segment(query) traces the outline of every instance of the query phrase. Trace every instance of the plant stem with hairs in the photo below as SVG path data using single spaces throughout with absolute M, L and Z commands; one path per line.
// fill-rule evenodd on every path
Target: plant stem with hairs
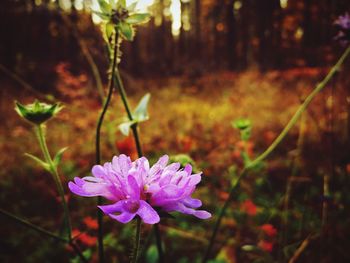
M 116 65 L 115 70 L 115 78 L 116 86 L 120 95 L 123 104 L 127 114 L 129 120 L 132 121 L 134 120 L 128 101 L 125 89 L 117 66 Z M 133 134 L 138 155 L 139 158 L 143 156 L 142 148 L 138 132 L 138 127 L 137 123 L 136 123 L 131 126 L 131 127 Z M 163 262 L 163 252 L 161 242 L 161 237 L 159 229 L 158 224 L 155 224 L 154 227 L 159 258 L 159 262 Z M 137 242 L 139 242 L 140 236 L 140 232 L 142 231 L 138 231 L 138 228 L 141 227 L 141 220 L 137 222 L 137 229 L 136 233 L 137 237 L 136 236 L 134 251 L 134 255 L 133 259 L 136 260 L 138 253 L 139 246 Z M 116 43 L 118 43 L 118 36 L 116 39 Z M 116 52 L 118 56 L 118 47 L 116 51 Z
M 282 141 L 297 122 L 302 114 L 307 108 L 316 95 L 323 90 L 335 74 L 340 68 L 343 63 L 350 53 L 350 45 L 344 52 L 340 58 L 335 65 L 334 65 L 326 76 L 315 88 L 306 98 L 304 102 L 300 105 L 298 109 L 287 124 L 279 135 L 266 150 L 251 162 L 247 165 L 243 169 L 234 185 L 232 186 L 230 191 L 229 196 L 225 202 L 219 214 L 218 218 L 216 222 L 206 251 L 204 255 L 203 262 L 207 262 L 208 260 L 216 238 L 217 233 L 221 224 L 222 219 L 232 199 L 236 192 L 239 185 L 240 181 L 247 173 L 251 169 L 261 162 L 271 154 Z
M 67 230 L 67 236 L 69 241 L 71 241 L 72 237 L 71 236 L 72 231 L 70 219 L 69 212 L 63 188 L 62 183 L 58 174 L 57 167 L 54 163 L 52 159 L 47 146 L 46 141 L 44 130 L 44 124 L 40 124 L 35 126 L 35 132 L 39 142 L 40 147 L 42 151 L 46 162 L 49 166 L 50 173 L 52 174 L 55 183 L 59 194 L 61 199 L 61 203 L 64 211 L 64 219 L 66 224 Z

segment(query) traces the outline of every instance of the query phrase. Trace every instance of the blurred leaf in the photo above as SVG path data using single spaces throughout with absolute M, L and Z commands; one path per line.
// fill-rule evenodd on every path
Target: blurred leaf
M 138 3 L 138 1 L 137 1 L 133 3 L 128 6 L 127 9 L 129 12 L 134 12 Z
M 101 18 L 102 20 L 106 21 L 110 20 L 110 16 L 106 14 L 102 13 L 98 11 L 93 10 L 91 11 L 94 15 L 95 14 Z
M 29 157 L 46 170 L 50 172 L 51 172 L 49 164 L 48 164 L 44 161 L 37 157 L 31 154 L 27 153 L 25 153 L 25 156 Z
M 86 249 L 88 250 L 83 251 L 83 253 L 82 253 L 85 258 L 89 260 L 91 258 L 92 254 L 92 253 L 91 249 Z M 79 256 L 78 256 L 74 257 L 74 258 L 70 260 L 70 263 L 80 263 L 82 262 Z
M 185 167 L 186 164 L 190 164 L 192 167 L 194 173 L 198 172 L 198 169 L 195 161 L 187 154 L 179 154 L 175 155 L 171 155 L 170 158 L 170 162 L 176 162 L 180 163 L 181 167 Z
M 105 30 L 108 43 L 109 42 L 113 34 L 115 29 L 115 25 L 112 23 L 107 23 L 105 26 Z
M 125 19 L 125 23 L 126 22 L 130 24 L 140 24 L 148 22 L 150 18 L 150 14 L 146 13 L 140 13 L 138 14 L 134 14 L 129 16 L 129 17 Z
M 134 36 L 134 30 L 130 24 L 123 22 L 119 22 L 117 26 L 119 30 L 119 31 L 123 38 L 129 41 L 132 41 Z
M 158 261 L 158 251 L 156 246 L 155 245 L 151 245 L 147 250 L 146 255 L 146 262 L 149 263 L 157 263 Z
M 135 124 L 136 123 L 138 122 L 135 120 L 131 121 L 128 121 L 123 123 L 118 126 L 119 129 L 123 135 L 128 136 L 130 131 L 131 126 Z
M 252 245 L 251 245 L 245 245 L 241 247 L 242 250 L 246 252 L 256 252 L 261 250 L 256 246 Z
M 56 167 L 59 165 L 62 158 L 63 153 L 69 148 L 67 147 L 65 147 L 63 148 L 58 151 L 53 159 L 53 162 Z
M 110 14 L 112 10 L 112 9 L 111 5 L 104 0 L 98 0 L 98 3 L 103 14 Z
M 118 4 L 122 7 L 126 9 L 126 0 L 118 0 Z
M 140 122 L 148 120 L 149 117 L 147 109 L 150 98 L 150 93 L 146 93 L 142 98 L 135 109 L 133 115 L 134 119 L 138 122 Z
M 251 127 L 248 127 L 248 128 L 241 130 L 240 131 L 240 135 L 242 140 L 244 141 L 248 141 L 250 139 L 251 135 Z

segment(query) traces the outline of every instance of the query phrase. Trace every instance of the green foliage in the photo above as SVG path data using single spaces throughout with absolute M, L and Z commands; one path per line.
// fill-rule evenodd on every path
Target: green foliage
M 52 172 L 49 164 L 37 157 L 31 154 L 27 153 L 23 154 L 36 162 L 36 163 L 47 171 L 51 173 Z
M 130 131 L 130 128 L 134 125 L 148 120 L 149 119 L 148 110 L 147 111 L 149 101 L 150 99 L 150 95 L 148 92 L 147 94 L 143 96 L 138 104 L 132 114 L 133 120 L 124 122 L 119 125 L 120 130 L 123 135 L 128 136 Z
M 102 0 L 98 1 L 100 8 L 101 12 L 94 10 L 93 12 L 101 18 L 105 23 L 103 31 L 103 35 L 105 35 L 105 39 L 108 44 L 112 44 L 112 36 L 116 34 L 121 36 L 125 40 L 132 41 L 135 35 L 135 30 L 133 26 L 147 22 L 151 16 L 147 13 L 139 13 L 135 12 L 137 2 L 134 3 L 128 6 L 126 5 L 126 1 L 121 1 L 115 2 L 112 0 L 108 1 Z M 118 44 L 117 42 L 113 44 Z
M 147 250 L 146 255 L 146 262 L 149 263 L 157 263 L 158 261 L 158 251 L 156 246 L 155 245 L 151 245 Z
M 65 147 L 63 148 L 58 151 L 53 159 L 53 164 L 55 165 L 56 169 L 57 167 L 60 163 L 64 152 L 69 148 L 67 147 Z

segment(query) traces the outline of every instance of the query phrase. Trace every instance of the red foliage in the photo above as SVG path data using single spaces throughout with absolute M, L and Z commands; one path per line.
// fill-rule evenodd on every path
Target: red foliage
M 72 232 L 73 238 L 74 236 L 76 240 L 89 247 L 95 246 L 96 242 L 97 242 L 97 238 L 88 234 L 84 232 L 82 232 L 76 229 L 73 229 Z
M 260 227 L 263 232 L 268 236 L 273 237 L 277 234 L 277 230 L 273 225 L 269 224 L 265 224 Z
M 137 152 L 134 140 L 132 136 L 129 136 L 124 139 L 116 142 L 116 146 L 120 154 L 124 154 L 131 157 L 132 161 L 133 160 L 137 158 Z
M 258 247 L 267 252 L 272 252 L 273 248 L 273 243 L 268 241 L 262 240 L 258 243 Z
M 245 212 L 246 213 L 251 216 L 255 216 L 257 213 L 257 206 L 249 199 L 247 200 L 245 200 L 241 205 L 241 210 Z
M 88 216 L 89 217 L 85 217 L 83 220 L 84 224 L 89 228 L 95 230 L 99 229 L 98 228 L 98 225 L 97 220 L 93 219 L 92 217 Z

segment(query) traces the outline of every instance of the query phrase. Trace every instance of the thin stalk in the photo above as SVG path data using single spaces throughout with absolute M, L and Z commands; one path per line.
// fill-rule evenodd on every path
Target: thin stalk
M 37 136 L 41 150 L 42 150 L 45 160 L 48 164 L 59 194 L 60 196 L 62 205 L 64 212 L 65 221 L 67 225 L 67 235 L 69 240 L 73 239 L 72 238 L 71 236 L 72 230 L 70 219 L 69 212 L 63 188 L 62 183 L 58 174 L 57 167 L 54 163 L 49 152 L 46 142 L 45 135 L 43 129 L 43 124 L 40 124 L 35 126 L 35 132 Z
M 73 241 L 74 240 L 69 240 L 56 234 L 46 230 L 33 224 L 28 221 L 10 213 L 0 208 L 0 214 L 1 214 L 13 220 L 18 223 L 35 231 L 48 237 L 52 238 L 56 240 L 64 243 L 68 243 L 76 253 L 82 261 L 82 262 L 87 263 L 89 262 L 82 253 L 78 247 Z
M 125 109 L 129 120 L 133 122 L 133 118 L 131 110 L 128 101 L 125 89 L 119 71 L 118 66 L 116 66 L 115 69 L 115 80 L 117 88 L 122 100 Z M 131 127 L 136 146 L 139 158 L 143 156 L 142 147 L 141 145 L 137 127 L 137 123 L 131 126 Z M 162 244 L 161 237 L 158 227 L 159 224 L 155 224 L 154 229 L 156 240 L 159 258 L 159 262 L 162 262 L 163 252 L 161 242 Z M 118 39 L 116 39 L 116 43 L 118 43 Z M 136 254 L 139 251 L 135 251 Z M 137 247 L 135 243 L 135 248 Z M 115 52 L 118 52 L 118 48 L 117 51 Z M 158 233 L 157 231 L 158 228 Z
M 38 232 L 39 233 L 45 235 L 54 239 L 61 242 L 68 242 L 68 239 L 67 239 L 56 234 L 46 230 L 33 224 L 28 221 L 10 213 L 0 208 L 0 214 L 1 214 L 17 222 L 18 223 L 31 229 Z
M 158 261 L 159 263 L 163 263 L 164 261 L 163 249 L 162 248 L 161 235 L 159 227 L 159 224 L 155 224 L 154 227 L 154 231 L 156 238 L 156 242 L 158 253 Z
M 115 70 L 117 63 L 117 45 L 115 45 L 114 49 L 111 72 L 111 76 L 109 81 L 109 85 L 107 97 L 104 104 L 103 108 L 98 120 L 96 131 L 96 138 L 95 142 L 96 154 L 96 164 L 100 164 L 101 162 L 100 140 L 100 136 L 101 128 L 103 123 L 104 117 L 106 113 L 110 103 L 114 87 L 114 78 Z M 102 211 L 99 209 L 97 210 L 98 224 L 98 249 L 99 261 L 100 263 L 104 263 L 105 262 L 104 257 L 103 234 L 103 215 Z M 102 205 L 102 198 L 100 197 L 99 196 L 97 201 L 98 205 Z
M 45 100 L 54 102 L 55 100 L 38 91 L 34 88 L 28 83 L 24 80 L 18 75 L 16 73 L 9 70 L 2 64 L 0 64 L 0 71 L 1 71 L 8 76 L 14 80 L 22 86 L 23 88 L 32 93 L 37 97 L 42 99 Z
M 132 261 L 130 262 L 135 263 L 136 263 L 138 259 L 138 254 L 140 246 L 141 234 L 141 218 L 139 217 L 137 217 L 136 227 L 135 244 L 133 255 Z
M 211 251 L 215 241 L 218 230 L 221 224 L 222 219 L 228 207 L 230 202 L 234 195 L 236 190 L 238 187 L 241 179 L 246 175 L 247 171 L 254 167 L 257 164 L 261 162 L 272 153 L 275 149 L 282 141 L 286 136 L 291 129 L 297 122 L 302 114 L 314 98 L 328 83 L 339 69 L 347 57 L 350 53 L 350 45 L 337 62 L 331 69 L 324 79 L 323 79 L 307 97 L 304 102 L 303 102 L 279 135 L 266 150 L 251 162 L 243 169 L 236 182 L 231 188 L 229 196 L 223 206 L 220 212 L 217 220 L 215 224 L 211 238 L 203 259 L 203 262 L 207 262 L 210 256 Z
M 83 254 L 78 246 L 73 242 L 69 242 L 69 244 L 71 247 L 79 257 L 83 263 L 87 263 L 90 261 L 88 260 L 87 260 Z
M 289 223 L 289 217 L 290 203 L 293 187 L 293 180 L 296 176 L 300 165 L 300 159 L 304 142 L 305 137 L 306 125 L 306 112 L 301 116 L 299 128 L 299 132 L 296 149 L 295 150 L 295 155 L 293 158 L 291 166 L 291 175 L 287 179 L 286 188 L 283 203 L 283 212 L 284 216 L 281 217 L 281 233 L 279 239 L 280 248 L 284 248 L 288 240 L 288 231 L 287 227 Z M 278 254 L 278 262 L 282 262 L 282 255 L 283 249 L 279 249 Z

